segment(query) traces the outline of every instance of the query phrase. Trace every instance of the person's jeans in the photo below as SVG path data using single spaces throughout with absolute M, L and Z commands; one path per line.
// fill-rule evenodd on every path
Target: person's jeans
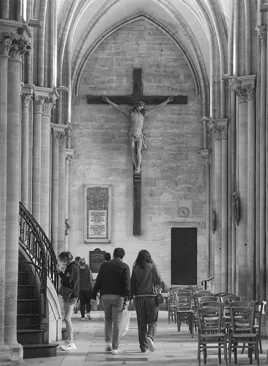
M 112 349 L 118 349 L 119 343 L 119 325 L 121 320 L 124 298 L 117 295 L 102 295 L 102 299 L 105 316 L 105 339 L 106 343 L 112 343 Z
M 139 341 L 141 350 L 144 351 L 148 348 L 146 337 L 150 337 L 153 341 L 157 324 L 158 314 L 158 308 L 155 303 L 155 296 L 140 296 L 135 298 L 135 307 L 137 315 L 138 331 Z
M 77 299 L 75 298 L 67 302 L 65 301 L 63 302 L 64 306 L 64 319 L 66 323 L 67 341 L 72 342 L 73 340 L 73 330 L 71 318 L 73 313 L 74 306 L 77 301 Z
M 91 310 L 91 303 L 90 305 L 91 296 L 90 298 L 91 292 L 90 290 L 85 290 L 81 289 L 79 294 L 80 306 L 81 317 L 84 317 L 85 315 L 85 309 L 89 314 Z

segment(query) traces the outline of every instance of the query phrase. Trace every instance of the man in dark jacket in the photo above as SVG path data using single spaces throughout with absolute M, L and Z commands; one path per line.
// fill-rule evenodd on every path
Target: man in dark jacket
M 115 248 L 112 260 L 103 263 L 100 268 L 93 291 L 92 297 L 95 299 L 98 292 L 100 292 L 105 314 L 105 331 L 106 351 L 114 354 L 118 354 L 119 338 L 119 326 L 123 310 L 127 301 L 129 300 L 130 290 L 130 273 L 129 266 L 125 263 L 122 260 L 125 254 L 124 248 Z

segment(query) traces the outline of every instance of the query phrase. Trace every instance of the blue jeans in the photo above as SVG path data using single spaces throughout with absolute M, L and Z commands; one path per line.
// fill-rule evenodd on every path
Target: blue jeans
M 119 325 L 121 320 L 124 298 L 118 295 L 114 295 L 102 295 L 102 299 L 105 316 L 105 339 L 106 343 L 112 343 L 112 349 L 118 349 L 119 343 Z
M 69 301 L 65 301 L 63 302 L 64 306 L 64 319 L 66 323 L 66 329 L 67 337 L 67 341 L 72 342 L 73 340 L 73 328 L 71 318 L 73 314 L 74 306 L 76 304 L 77 300 L 77 298 L 74 298 Z

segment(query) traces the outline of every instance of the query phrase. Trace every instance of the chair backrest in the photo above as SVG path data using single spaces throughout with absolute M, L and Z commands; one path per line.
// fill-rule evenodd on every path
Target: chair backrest
M 199 308 L 197 312 L 198 316 L 198 327 L 199 333 L 206 334 L 220 333 L 222 330 L 223 319 L 222 316 L 222 304 L 218 303 L 216 305 L 212 306 L 212 305 Z
M 222 301 L 225 305 L 226 304 L 236 301 L 240 301 L 242 299 L 238 296 L 233 294 L 228 294 L 222 297 Z
M 192 294 L 189 292 L 179 292 L 178 294 L 177 305 L 177 309 L 178 311 L 183 310 L 190 310 L 192 307 Z
M 253 333 L 254 331 L 255 310 L 255 306 L 254 302 L 237 301 L 230 304 L 231 326 L 232 333 L 240 333 L 238 334 L 245 333 Z

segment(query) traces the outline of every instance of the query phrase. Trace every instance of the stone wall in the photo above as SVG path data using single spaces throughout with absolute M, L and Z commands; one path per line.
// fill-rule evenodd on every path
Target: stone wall
M 90 56 L 81 75 L 78 96 L 74 98 L 73 113 L 73 146 L 75 151 L 71 170 L 70 248 L 73 253 L 88 258 L 89 251 L 97 247 L 112 252 L 114 247 L 122 246 L 127 250 L 126 260 L 131 266 L 140 248 L 147 248 L 151 253 L 164 279 L 170 284 L 171 242 L 171 227 L 198 227 L 198 280 L 206 278 L 208 263 L 207 180 L 204 163 L 200 154 L 202 139 L 200 98 L 196 94 L 193 76 L 181 50 L 168 35 L 146 20 L 138 20 L 120 28 L 103 41 Z M 87 105 L 86 94 L 103 95 L 124 95 L 132 93 L 132 71 L 134 67 L 141 67 L 143 72 L 144 95 L 173 95 L 180 94 L 188 96 L 188 105 L 168 105 L 146 117 L 144 130 L 149 150 L 143 152 L 142 175 L 142 235 L 137 237 L 132 236 L 132 166 L 128 135 L 129 123 L 126 117 L 108 105 Z M 84 207 L 83 203 L 83 187 L 87 184 L 112 184 L 112 237 L 111 244 L 85 244 L 83 240 Z M 128 110 L 129 106 L 123 106 L 124 110 Z

